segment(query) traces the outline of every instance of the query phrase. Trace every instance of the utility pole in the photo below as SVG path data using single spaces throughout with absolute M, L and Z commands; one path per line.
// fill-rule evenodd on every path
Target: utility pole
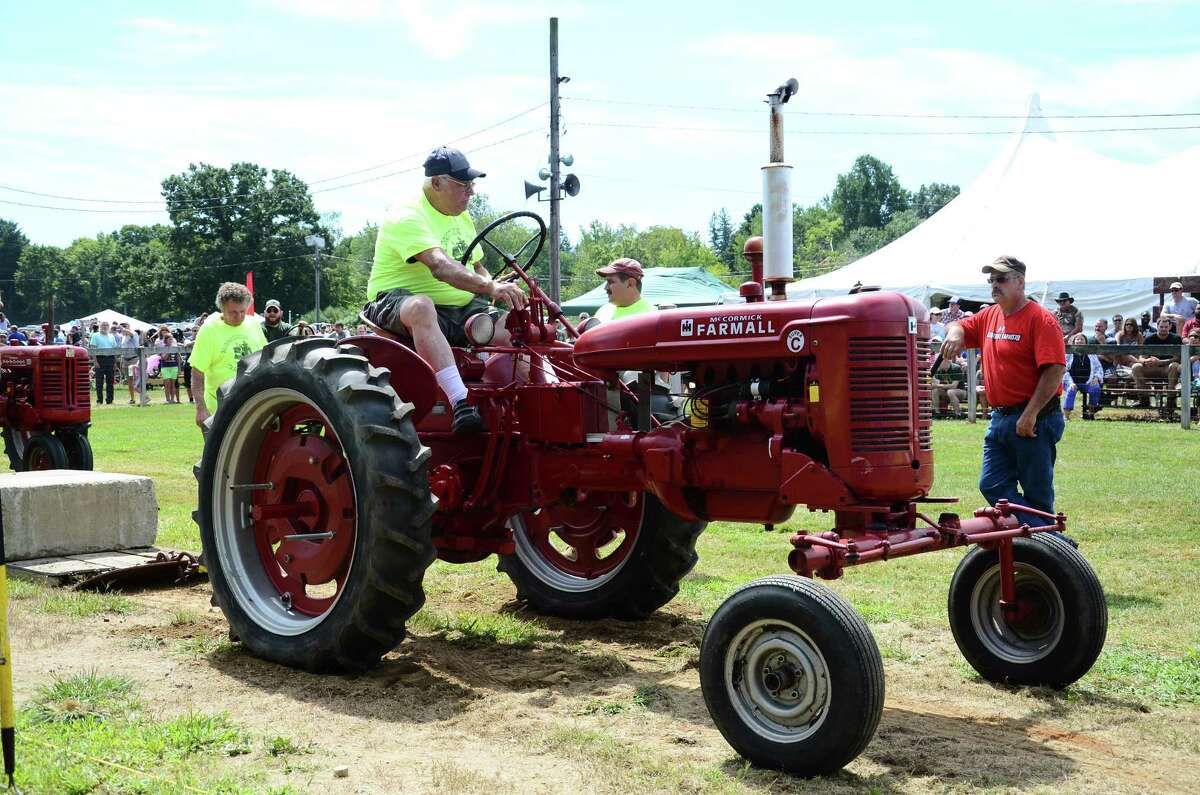
M 559 102 L 558 42 L 558 17 L 550 17 L 550 198 L 549 253 L 550 275 L 550 298 L 556 304 L 560 302 L 560 252 L 559 247 L 560 231 L 560 201 L 559 120 L 560 109 Z
M 314 264 L 315 290 L 315 318 L 314 323 L 320 323 L 321 304 L 320 293 L 320 287 L 321 251 L 325 246 L 325 241 L 323 237 L 313 234 L 305 237 L 305 242 L 306 246 L 313 248 Z

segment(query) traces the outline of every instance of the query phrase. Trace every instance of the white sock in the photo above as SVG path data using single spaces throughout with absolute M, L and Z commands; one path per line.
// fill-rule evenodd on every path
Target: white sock
M 436 372 L 436 379 L 440 387 L 449 399 L 451 407 L 467 397 L 468 391 L 456 366 L 453 365 Z

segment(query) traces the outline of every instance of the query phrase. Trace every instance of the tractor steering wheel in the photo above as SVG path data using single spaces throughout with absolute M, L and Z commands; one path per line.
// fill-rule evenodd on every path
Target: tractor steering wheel
M 517 211 L 499 217 L 478 233 L 465 250 L 462 261 L 466 267 L 470 268 L 471 255 L 477 245 L 486 244 L 504 260 L 504 265 L 492 274 L 493 279 L 497 278 L 501 273 L 514 263 L 521 265 L 522 269 L 527 271 L 539 255 L 547 237 L 547 230 L 544 222 L 537 214 L 529 211 Z M 500 226 L 520 218 L 531 218 L 536 222 L 538 230 L 511 256 L 495 245 L 487 236 L 491 232 Z M 536 245 L 532 253 L 522 264 L 518 259 L 536 240 Z

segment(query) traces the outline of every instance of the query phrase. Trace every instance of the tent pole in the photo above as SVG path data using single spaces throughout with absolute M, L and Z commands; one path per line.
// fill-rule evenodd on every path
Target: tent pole
M 974 424 L 976 421 L 977 409 L 976 405 L 977 389 L 977 374 L 976 363 L 977 351 L 973 347 L 967 350 L 968 360 L 967 385 L 968 397 L 968 403 L 967 418 L 969 423 Z

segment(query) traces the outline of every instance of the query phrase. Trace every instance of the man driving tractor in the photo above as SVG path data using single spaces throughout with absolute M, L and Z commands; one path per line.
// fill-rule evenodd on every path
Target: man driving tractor
M 487 175 L 471 166 L 461 151 L 443 146 L 433 150 L 424 162 L 425 179 L 422 191 L 415 199 L 392 209 L 380 227 L 367 289 L 369 301 L 364 311 L 370 322 L 395 333 L 411 337 L 417 352 L 435 371 L 437 382 L 453 407 L 453 429 L 454 433 L 480 433 L 485 427 L 478 409 L 467 402 L 467 389 L 454 362 L 451 346 L 466 346 L 464 328 L 469 317 L 481 313 L 495 313 L 497 322 L 495 345 L 511 344 L 502 313 L 490 305 L 491 298 L 521 310 L 529 299 L 517 284 L 493 280 L 482 264 L 482 250 L 475 251 L 468 266 L 459 261 L 476 232 L 467 208 L 474 191 L 474 180 Z

